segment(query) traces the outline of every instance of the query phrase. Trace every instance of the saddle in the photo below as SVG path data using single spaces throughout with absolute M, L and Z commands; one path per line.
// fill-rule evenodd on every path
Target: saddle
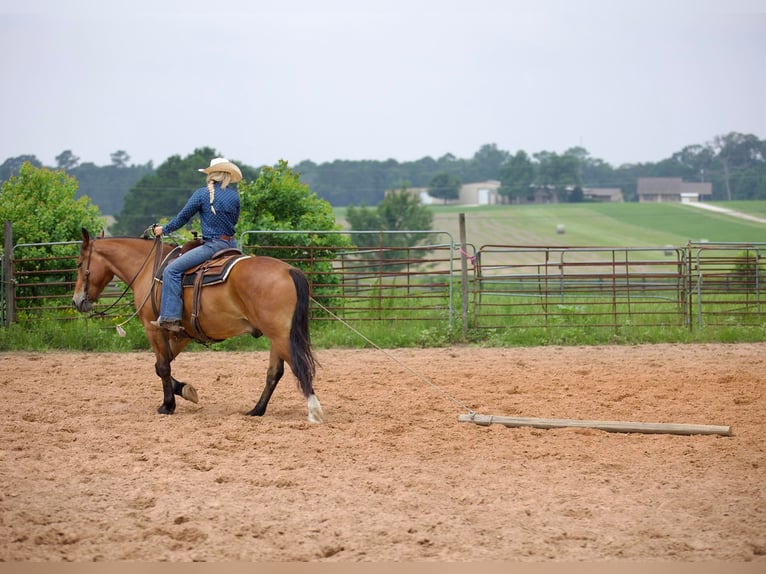
M 201 311 L 201 292 L 203 287 L 224 283 L 228 278 L 231 271 L 236 264 L 243 260 L 252 257 L 244 254 L 238 248 L 226 248 L 215 253 L 206 261 L 185 271 L 182 276 L 182 288 L 193 288 L 191 316 L 192 325 L 197 334 L 194 338 L 201 342 L 207 343 L 215 341 L 206 336 L 199 324 L 199 315 Z M 185 243 L 183 247 L 177 248 L 169 254 L 154 276 L 154 280 L 161 284 L 164 270 L 170 262 L 182 254 L 201 245 L 201 241 L 197 239 Z

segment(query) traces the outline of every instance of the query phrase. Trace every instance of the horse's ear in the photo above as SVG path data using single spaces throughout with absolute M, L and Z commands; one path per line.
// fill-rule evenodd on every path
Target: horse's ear
M 83 242 L 86 243 L 90 240 L 89 232 L 83 227 L 84 228 L 81 228 Z
M 102 230 L 100 235 L 100 239 L 101 238 L 103 239 L 105 236 L 105 230 Z

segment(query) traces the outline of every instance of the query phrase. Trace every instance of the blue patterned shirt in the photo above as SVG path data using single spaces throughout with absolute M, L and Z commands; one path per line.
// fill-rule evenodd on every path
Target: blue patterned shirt
M 224 235 L 233 237 L 235 233 L 235 228 L 240 212 L 240 199 L 236 190 L 229 187 L 222 189 L 219 184 L 215 184 L 215 190 L 214 205 L 216 213 L 212 212 L 209 199 L 209 192 L 206 186 L 195 191 L 181 210 L 173 219 L 163 226 L 163 233 L 172 233 L 188 223 L 195 214 L 200 214 L 202 236 L 206 239 L 217 237 Z

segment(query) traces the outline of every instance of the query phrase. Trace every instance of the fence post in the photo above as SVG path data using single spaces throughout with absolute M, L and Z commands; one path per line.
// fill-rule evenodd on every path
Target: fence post
M 10 221 L 4 221 L 4 254 L 3 261 L 4 271 L 3 275 L 6 280 L 4 287 L 6 296 L 5 299 L 6 304 L 5 325 L 8 326 L 15 321 L 15 280 L 13 270 L 13 244 L 12 225 Z
M 467 246 L 465 222 L 465 213 L 459 213 L 459 229 L 461 256 L 462 299 L 462 337 L 464 342 L 467 338 L 468 306 L 468 282 L 467 259 Z

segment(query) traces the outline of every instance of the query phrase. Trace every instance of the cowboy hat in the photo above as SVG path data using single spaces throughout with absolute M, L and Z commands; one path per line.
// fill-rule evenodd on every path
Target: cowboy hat
M 229 173 L 231 176 L 231 183 L 236 183 L 242 180 L 242 174 L 238 166 L 224 158 L 219 157 L 211 160 L 209 167 L 203 169 L 203 168 L 198 169 L 199 172 L 208 174 L 220 171 Z

